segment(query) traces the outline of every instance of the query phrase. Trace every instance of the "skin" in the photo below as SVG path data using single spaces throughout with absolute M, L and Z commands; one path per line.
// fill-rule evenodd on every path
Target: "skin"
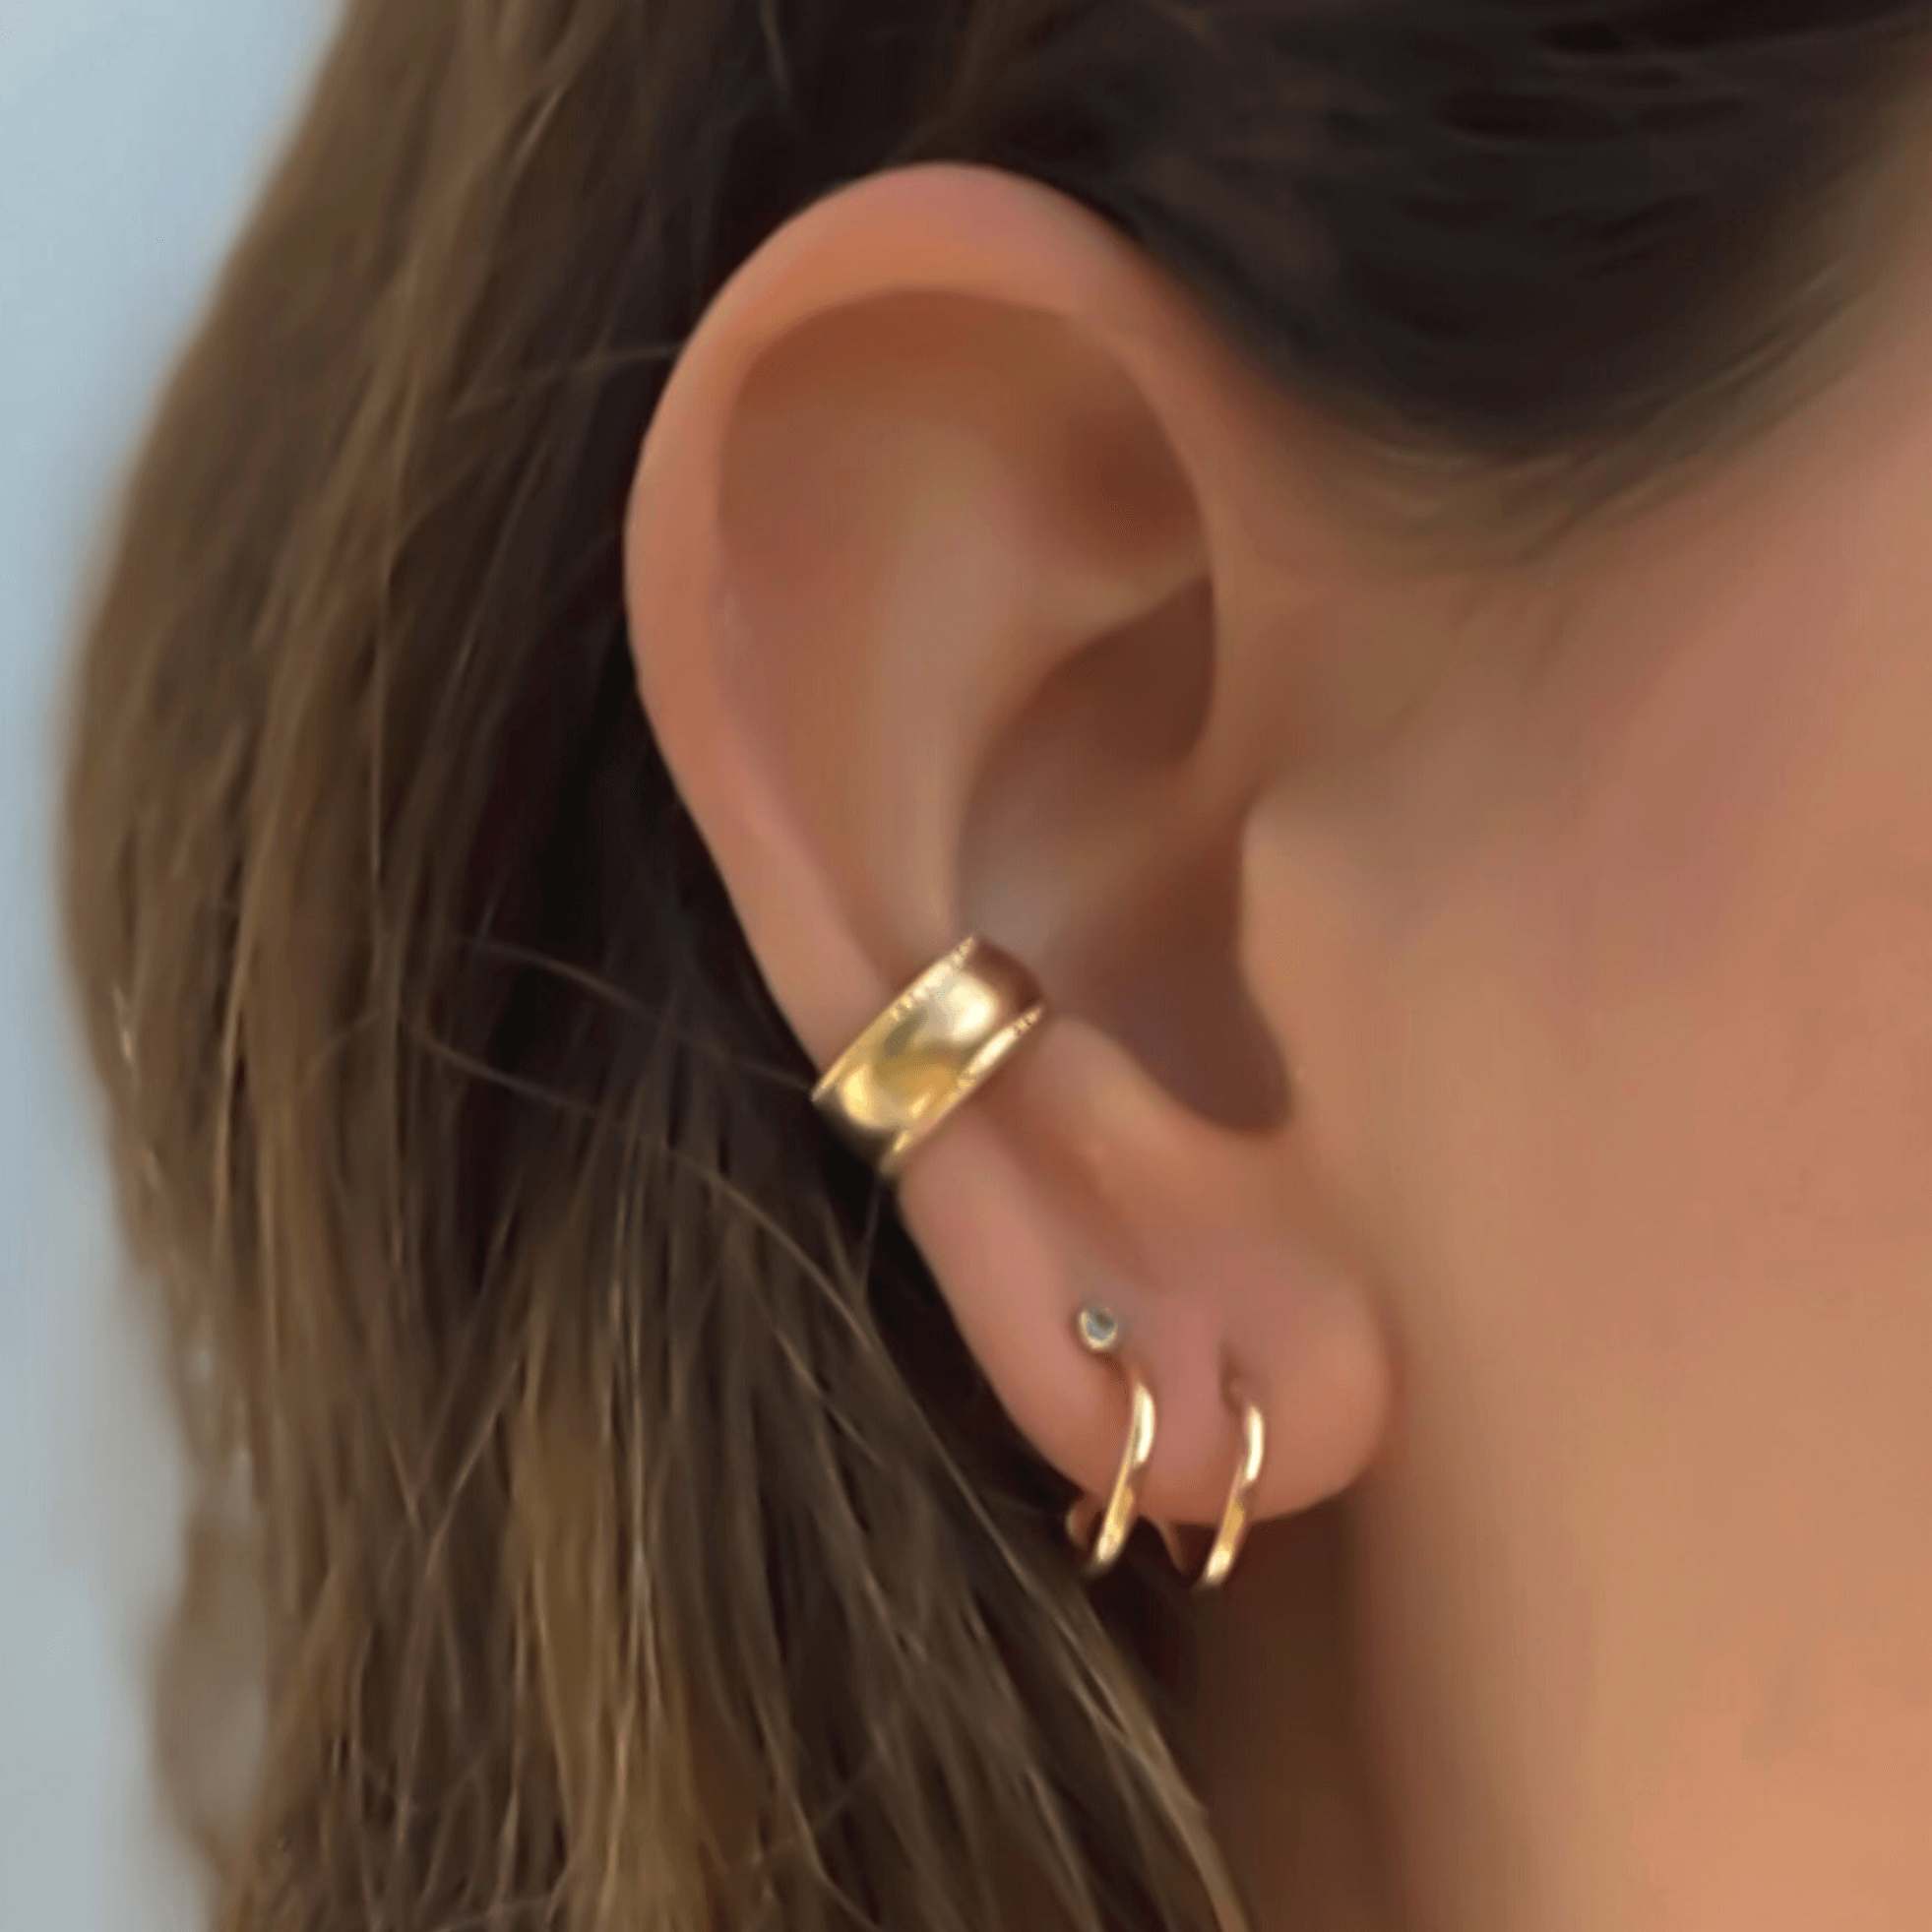
M 821 1065 L 960 931 L 983 929 L 1039 970 L 1057 1017 L 907 1173 L 903 1208 L 994 1389 L 1044 1457 L 1092 1491 L 1106 1488 L 1124 1421 L 1119 1386 L 1072 1342 L 1073 1311 L 1097 1299 L 1117 1311 L 1160 1407 L 1148 1509 L 1183 1527 L 1216 1520 L 1234 1456 L 1230 1374 L 1270 1418 L 1259 1530 L 1232 1587 L 1205 1603 L 1188 1714 L 1214 1816 L 1261 1925 L 1347 1932 L 1907 1932 L 1932 1887 L 1932 1189 L 1924 1165 L 1932 1122 L 1932 275 L 1899 264 L 1844 374 L 1746 450 L 1536 554 L 1418 531 L 1363 448 L 1248 370 L 1187 300 L 1110 230 L 1041 190 L 991 173 L 934 168 L 866 182 L 815 207 L 760 252 L 691 341 L 642 455 L 627 540 L 640 693 L 779 1001 Z

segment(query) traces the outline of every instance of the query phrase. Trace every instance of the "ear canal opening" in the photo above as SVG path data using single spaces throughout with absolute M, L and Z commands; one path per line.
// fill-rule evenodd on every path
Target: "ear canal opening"
M 1283 1058 L 1247 990 L 1241 969 L 1241 824 L 1224 806 L 1211 806 L 1195 759 L 1210 720 L 1215 677 L 1215 613 L 1211 587 L 1199 578 L 1134 620 L 1089 643 L 1058 665 L 1011 723 L 979 776 L 962 845 L 962 899 L 968 910 L 1009 930 L 1044 935 L 1033 964 L 1055 1006 L 1104 1029 L 1178 1100 L 1205 1118 L 1238 1131 L 1263 1132 L 1281 1125 L 1289 1111 L 1290 1086 Z

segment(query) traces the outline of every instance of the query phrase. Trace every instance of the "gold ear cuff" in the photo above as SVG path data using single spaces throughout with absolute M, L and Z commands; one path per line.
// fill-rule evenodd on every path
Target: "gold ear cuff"
M 813 1100 L 830 1123 L 885 1179 L 897 1179 L 915 1151 L 1005 1062 L 1046 1015 L 1040 990 L 1025 966 L 976 935 L 966 939 L 908 985 L 835 1061 L 814 1089 Z

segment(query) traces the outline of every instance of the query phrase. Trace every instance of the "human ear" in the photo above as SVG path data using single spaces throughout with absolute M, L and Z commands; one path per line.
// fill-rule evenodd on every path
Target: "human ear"
M 1266 1416 L 1269 1449 L 1251 1508 L 1258 1518 L 1303 1509 L 1348 1484 L 1375 1452 L 1387 1406 L 1388 1363 L 1372 1298 L 1334 1238 L 1296 1144 L 1288 1041 L 1275 1036 L 1245 979 L 1242 941 L 1248 825 L 1292 740 L 1293 647 L 1278 553 L 1257 570 L 1256 508 L 1278 435 L 1251 376 L 1154 267 L 1101 221 L 1046 190 L 987 170 L 928 167 L 870 179 L 814 206 L 771 240 L 718 298 L 683 351 L 643 450 L 626 534 L 627 598 L 641 693 L 659 744 L 723 879 L 759 966 L 814 1064 L 823 1069 L 913 974 L 968 933 L 983 933 L 1032 970 L 1050 1015 L 992 1081 L 921 1149 L 901 1183 L 902 1212 L 990 1383 L 1023 1433 L 1077 1486 L 1106 1493 L 1127 1415 L 1120 1382 L 1079 1344 L 1078 1311 L 1108 1309 L 1158 1411 L 1143 1502 L 1156 1519 L 1209 1526 L 1220 1517 L 1240 1445 L 1236 1392 Z

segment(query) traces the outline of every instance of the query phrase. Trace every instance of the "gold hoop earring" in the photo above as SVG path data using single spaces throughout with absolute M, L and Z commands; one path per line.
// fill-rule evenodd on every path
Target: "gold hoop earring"
M 1213 1591 L 1224 1583 L 1238 1560 L 1249 1527 L 1249 1500 L 1262 1471 L 1266 1451 L 1266 1431 L 1263 1413 L 1252 1402 L 1243 1400 L 1240 1406 L 1242 1447 L 1228 1497 L 1212 1546 L 1193 1587 L 1199 1591 Z
M 912 1153 L 1008 1059 L 1047 1012 L 1039 988 L 1026 966 L 984 939 L 973 935 L 960 944 L 911 982 L 834 1062 L 813 1090 L 813 1102 L 839 1133 L 888 1180 L 897 1179 Z
M 1156 1432 L 1156 1414 L 1153 1398 L 1139 1370 L 1120 1354 L 1121 1329 L 1118 1320 L 1105 1309 L 1091 1307 L 1082 1309 L 1075 1322 L 1077 1339 L 1090 1355 L 1111 1361 L 1126 1382 L 1130 1405 L 1129 1425 L 1111 1491 L 1103 1505 L 1084 1496 L 1069 1511 L 1065 1529 L 1072 1544 L 1082 1551 L 1086 1576 L 1096 1579 L 1114 1567 L 1124 1550 L 1138 1519 L 1140 1482 L 1152 1456 Z M 1095 1524 L 1090 1541 L 1086 1532 L 1089 1524 Z

